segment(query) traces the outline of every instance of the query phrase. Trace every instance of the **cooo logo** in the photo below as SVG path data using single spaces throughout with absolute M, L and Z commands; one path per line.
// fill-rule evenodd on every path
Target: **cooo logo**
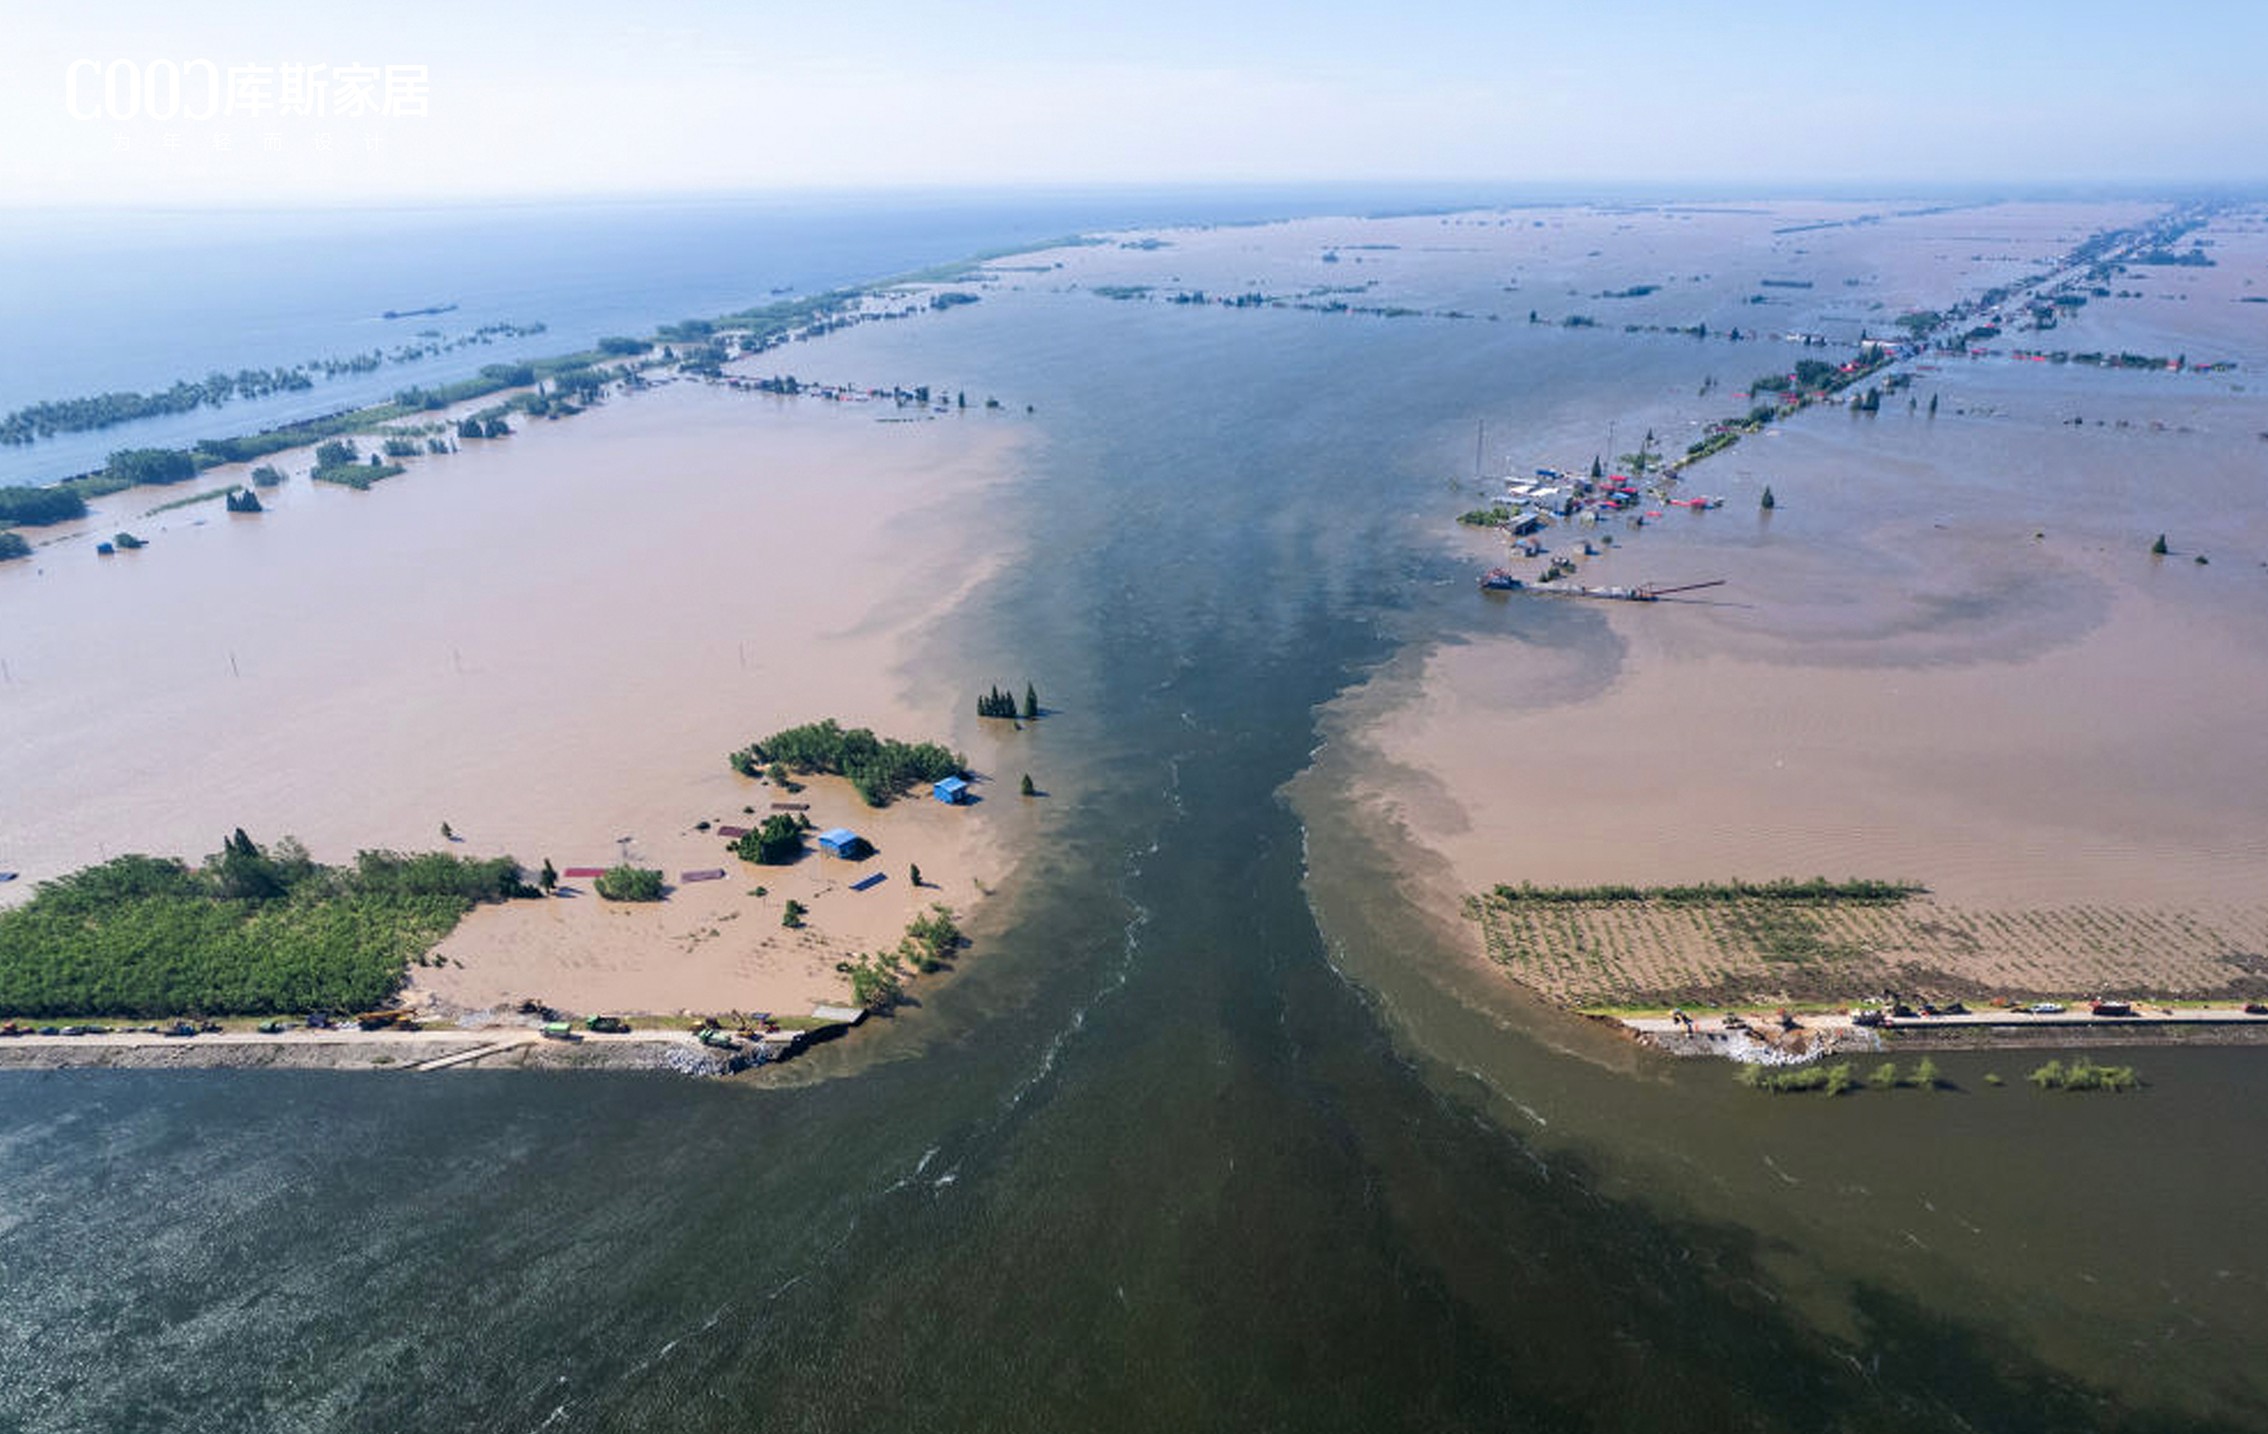
M 162 121 L 179 119 L 208 120 L 219 115 L 223 85 L 218 67 L 210 60 L 197 59 L 181 62 L 163 58 L 144 64 L 130 60 L 115 60 L 105 64 L 88 58 L 72 62 L 66 74 L 66 107 L 75 120 L 132 120 L 140 118 Z

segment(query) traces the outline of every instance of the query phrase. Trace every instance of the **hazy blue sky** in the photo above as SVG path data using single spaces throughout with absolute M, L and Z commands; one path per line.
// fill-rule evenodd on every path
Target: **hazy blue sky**
M 2102 0 L 1907 0 L 1902 3 L 1709 7 L 1613 0 L 1484 3 L 1166 0 L 1096 11 L 1054 2 L 638 0 L 327 5 L 249 0 L 57 4 L 12 0 L 0 52 L 0 203 L 285 201 L 917 183 L 1463 180 L 1691 185 L 2172 183 L 2268 179 L 2268 102 L 2254 72 L 2268 51 L 2268 0 L 2203 0 L 2163 8 Z

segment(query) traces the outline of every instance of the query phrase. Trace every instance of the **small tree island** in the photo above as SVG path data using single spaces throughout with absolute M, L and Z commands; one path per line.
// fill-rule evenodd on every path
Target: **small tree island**
M 744 777 L 756 778 L 774 763 L 798 774 L 814 773 L 845 776 L 868 806 L 881 807 L 914 786 L 966 773 L 966 761 L 962 756 L 935 742 L 909 743 L 878 737 L 868 728 L 844 729 L 831 717 L 822 721 L 784 729 L 729 755 L 730 766 Z

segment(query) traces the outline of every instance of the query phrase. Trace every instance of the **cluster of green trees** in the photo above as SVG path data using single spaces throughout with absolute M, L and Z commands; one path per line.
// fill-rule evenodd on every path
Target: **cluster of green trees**
M 10 531 L 0 531 L 0 562 L 30 556 L 33 550 L 30 544 L 18 534 Z
M 939 902 L 910 921 L 898 946 L 890 952 L 862 954 L 836 964 L 836 971 L 848 977 L 853 1003 L 870 1011 L 884 1011 L 903 1001 L 905 979 L 909 968 L 925 973 L 938 971 L 965 940 L 950 908 Z
M 401 464 L 386 462 L 378 453 L 363 456 L 352 438 L 337 438 L 320 443 L 316 450 L 316 463 L 311 475 L 313 480 L 365 491 L 376 482 L 399 475 L 406 470 Z
M 104 472 L 120 487 L 169 484 L 184 481 L 197 475 L 198 466 L 192 454 L 182 450 L 142 448 L 115 451 L 108 456 Z
M 808 818 L 787 814 L 774 814 L 733 842 L 730 849 L 742 859 L 759 865 L 781 865 L 794 861 L 803 851 L 803 836 L 808 827 Z
M 939 969 L 963 943 L 965 939 L 950 908 L 942 903 L 933 903 L 929 912 L 915 917 L 909 923 L 898 949 L 898 956 L 917 970 L 926 973 Z
M 855 290 L 832 290 L 808 297 L 789 298 L 725 315 L 713 323 L 691 321 L 673 328 L 689 331 L 679 334 L 665 327 L 660 336 L 674 342 L 703 339 L 720 330 L 740 331 L 740 350 L 750 353 L 763 352 L 802 336 L 817 336 L 855 323 L 863 292 Z M 690 332 L 697 324 L 699 332 Z
M 1908 1087 L 1930 1090 L 1938 1087 L 1940 1079 L 1938 1069 L 1933 1060 L 1925 1056 L 1915 1066 L 1910 1073 L 1902 1072 L 1894 1061 L 1886 1061 L 1877 1066 L 1866 1080 L 1872 1089 L 1887 1090 Z
M 589 368 L 598 361 L 622 352 L 609 345 L 632 345 L 628 352 L 641 352 L 650 347 L 635 340 L 609 338 L 593 350 L 522 362 L 497 363 L 484 366 L 477 375 L 450 383 L 431 386 L 413 386 L 397 391 L 391 406 L 359 411 L 359 427 L 414 413 L 433 411 L 511 388 L 525 388 L 545 378 L 560 378 Z M 460 429 L 460 437 L 502 436 L 465 433 Z
M 229 497 L 238 490 L 232 488 L 208 490 L 160 503 L 145 510 L 144 516 L 151 516 L 164 512 L 193 506 Z
M 461 439 L 491 439 L 509 436 L 512 431 L 504 417 L 500 415 L 476 416 L 461 419 L 456 428 L 457 436 Z
M 2185 354 L 2171 356 L 2142 354 L 2128 351 L 2112 354 L 2096 351 L 2073 353 L 2059 350 L 2044 355 L 2051 363 L 2077 363 L 2094 366 L 2149 371 L 2181 371 L 2188 367 Z
M 878 737 L 868 728 L 844 729 L 831 718 L 785 729 L 731 754 L 728 759 L 734 770 L 752 778 L 768 764 L 778 763 L 795 772 L 832 774 L 846 777 L 869 806 L 881 807 L 915 784 L 935 781 L 965 772 L 965 759 L 936 742 L 909 743 Z
M 1859 354 L 1847 371 L 1843 366 L 1817 359 L 1798 360 L 1792 373 L 1762 375 L 1751 382 L 1751 391 L 1758 395 L 1778 393 L 1790 395 L 1790 405 L 1797 408 L 1824 399 L 1881 369 L 1892 360 L 1891 350 L 1885 346 L 1862 342 Z M 1682 458 L 1668 467 L 1674 471 L 1735 446 L 1744 435 L 1760 432 L 1779 418 L 1784 410 L 1779 402 L 1758 402 L 1743 416 L 1722 419 L 1708 425 L 1703 439 L 1689 446 Z
M 232 375 L 215 371 L 201 381 L 179 380 L 165 390 L 150 394 L 128 391 L 33 404 L 0 417 L 0 444 L 24 445 L 59 434 L 91 431 L 147 418 L 183 413 L 207 406 L 217 407 L 239 397 L 252 398 L 312 388 L 312 380 L 301 368 L 245 369 Z
M 397 476 L 406 471 L 403 465 L 383 462 L 378 455 L 372 454 L 367 462 L 316 467 L 311 474 L 312 480 L 347 487 L 360 491 L 366 491 L 377 482 Z
M 1907 331 L 1909 338 L 1918 342 L 1947 321 L 1945 314 L 1935 310 L 1921 310 L 1901 315 L 1895 322 Z
M 396 992 L 410 963 L 446 935 L 473 904 L 531 892 L 512 858 L 470 859 L 439 853 L 362 852 L 350 868 L 321 867 L 289 837 L 265 849 L 239 829 L 196 868 L 174 858 L 127 855 L 42 884 L 25 906 L 0 914 L 0 1012 L 15 1017 L 257 1014 L 375 1007 Z
M 85 517 L 88 510 L 83 495 L 71 489 L 60 487 L 16 487 L 0 486 L 0 523 L 27 526 L 44 526 Z
M 732 357 L 726 345 L 718 341 L 686 346 L 676 354 L 678 366 L 681 371 L 712 378 L 721 376 L 722 365 Z
M 1843 377 L 1840 366 L 1823 360 L 1799 359 L 1790 374 L 1767 374 L 1752 381 L 1751 390 L 1758 392 L 1810 392 L 1827 391 L 1839 386 L 1837 381 Z
M 231 513 L 257 514 L 265 510 L 255 491 L 249 488 L 237 488 L 226 491 L 225 500 L 226 510 Z
M 350 882 L 363 892 L 401 896 L 422 895 L 448 895 L 470 904 L 538 894 L 522 880 L 520 865 L 512 857 L 478 858 L 461 857 L 446 852 L 400 853 L 389 850 L 369 850 L 358 853 Z M 235 839 L 241 845 L 249 845 L 240 828 Z
M 1512 513 L 1510 509 L 1500 504 L 1471 510 L 1459 516 L 1458 522 L 1465 525 L 1480 527 L 1492 527 L 1505 525 L 1511 521 Z
M 2142 1084 L 2134 1067 L 2099 1065 L 2091 1062 L 2083 1055 L 2067 1061 L 2051 1060 L 2031 1073 L 2027 1079 L 2038 1089 L 2065 1091 L 2105 1090 L 2121 1092 L 2137 1088 Z
M 500 387 L 524 387 L 534 384 L 537 379 L 537 370 L 534 364 L 523 362 L 484 365 L 479 376 L 496 384 Z
M 980 717 L 1008 719 L 1037 720 L 1041 713 L 1035 687 L 1028 682 L 1020 712 L 1015 695 L 995 685 L 978 698 L 977 713 Z
M 403 416 L 402 411 L 380 408 L 344 411 L 270 429 L 254 434 L 228 438 L 199 440 L 194 451 L 200 465 L 253 461 L 292 448 L 304 446 L 336 435 L 358 431 L 380 421 Z
M 642 868 L 623 863 L 607 869 L 594 880 L 594 891 L 604 900 L 624 902 L 657 902 L 664 898 L 663 872 L 655 869 Z
M 1494 899 L 1504 903 L 1611 904 L 1656 902 L 1667 905 L 1691 905 L 1749 901 L 1762 901 L 1813 904 L 1839 903 L 1892 904 L 1927 891 L 1920 883 L 1854 878 L 1837 881 L 1816 877 L 1803 881 L 1784 878 L 1763 882 L 1698 883 L 1653 887 L 1619 884 L 1606 884 L 1583 887 L 1537 887 L 1526 882 L 1516 887 L 1502 883 L 1494 888 Z
M 588 366 L 577 366 L 562 370 L 552 376 L 551 381 L 556 395 L 587 403 L 599 396 L 607 380 L 607 374 Z
M 1861 1083 L 1849 1062 L 1832 1065 L 1813 1064 L 1790 1067 L 1742 1066 L 1736 1077 L 1742 1085 L 1774 1093 L 1819 1091 L 1832 1096 L 1854 1089 Z M 2082 1056 L 2067 1061 L 2051 1060 L 2031 1073 L 2028 1081 L 2041 1090 L 2103 1090 L 2120 1092 L 2139 1088 L 2143 1084 L 2132 1066 L 2097 1065 Z M 1883 1062 L 1864 1078 L 1864 1085 L 1881 1092 L 1900 1088 L 1937 1089 L 1942 1083 L 1938 1067 L 1925 1056 L 1909 1072 L 1901 1072 L 1895 1062 Z M 1999 1076 L 1985 1076 L 1987 1085 L 2001 1085 Z
M 896 952 L 876 954 L 862 954 L 852 959 L 837 963 L 836 970 L 848 978 L 853 1003 L 869 1011 L 884 1011 L 896 1005 L 904 996 L 904 965 Z
M 1830 1096 L 1840 1095 L 1860 1084 L 1848 1062 L 1829 1066 L 1816 1063 L 1789 1067 L 1771 1067 L 1744 1063 L 1735 1077 L 1745 1086 L 1774 1093 L 1822 1092 Z M 1934 1062 L 1924 1056 L 1908 1075 L 1900 1072 L 1895 1062 L 1884 1062 L 1865 1078 L 1865 1085 L 1877 1090 L 1890 1090 L 1905 1087 L 1933 1090 L 1940 1085 L 1940 1074 Z

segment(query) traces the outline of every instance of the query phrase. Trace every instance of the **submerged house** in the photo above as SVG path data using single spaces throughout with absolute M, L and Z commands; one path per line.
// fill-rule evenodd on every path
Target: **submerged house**
M 953 775 L 933 783 L 933 795 L 936 801 L 948 804 L 962 804 L 970 800 L 970 784 L 961 776 Z
M 839 827 L 820 832 L 816 839 L 821 851 L 826 855 L 848 859 L 855 859 L 868 853 L 872 849 L 864 838 L 848 828 Z

